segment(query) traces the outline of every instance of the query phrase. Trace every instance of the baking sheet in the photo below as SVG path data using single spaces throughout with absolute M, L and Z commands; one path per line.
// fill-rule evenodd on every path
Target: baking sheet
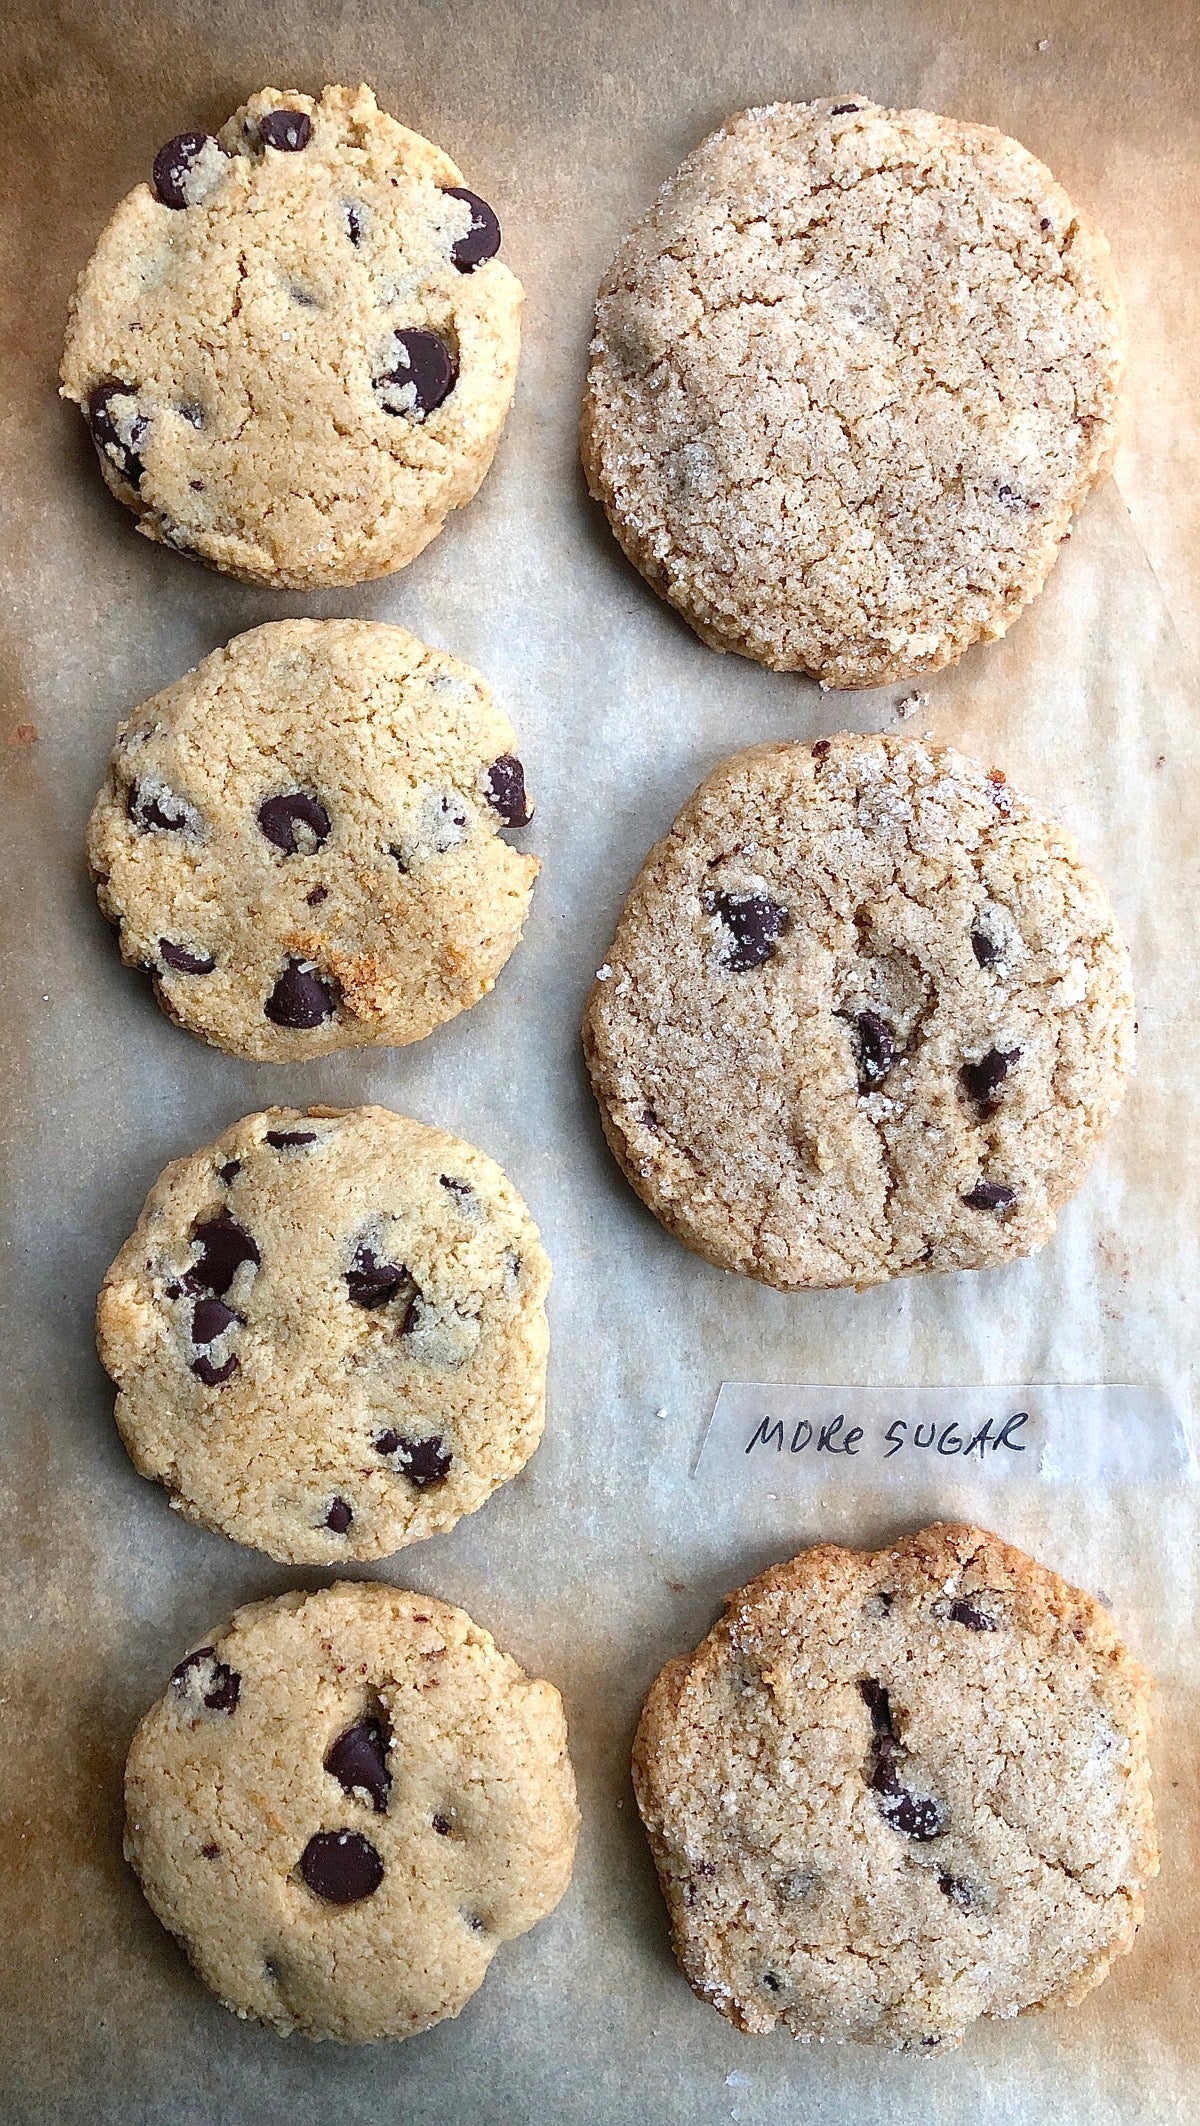
M 1174 1381 L 1196 1375 L 1200 1236 L 1195 953 L 1200 512 L 1200 19 L 1186 0 L 1025 0 L 971 12 L 946 0 L 621 0 L 367 1 L 357 6 L 10 0 L 3 16 L 4 471 L 0 624 L 6 1185 L 0 1813 L 0 2114 L 6 2122 L 383 2121 L 662 2122 L 1081 2122 L 1195 2120 L 1200 2034 L 1192 2000 L 1200 1877 L 1195 1487 L 972 1490 L 970 1480 L 761 1494 L 689 1482 L 689 1465 L 720 1381 Z M 1129 424 L 1116 475 L 1085 508 L 1047 590 L 1009 637 L 928 683 L 928 705 L 907 723 L 978 752 L 1061 811 L 1109 882 L 1135 954 L 1141 1070 L 1097 1170 L 1041 1258 L 997 1272 L 791 1299 L 728 1277 L 683 1252 L 632 1198 L 605 1152 L 578 1056 L 579 1009 L 643 852 L 715 759 L 746 740 L 886 725 L 904 688 L 844 698 L 706 651 L 628 569 L 581 488 L 573 431 L 594 288 L 627 224 L 707 128 L 745 103 L 842 90 L 999 123 L 1041 154 L 1110 232 L 1131 315 Z M 530 1469 L 458 1530 L 388 1560 L 380 1574 L 458 1600 L 566 1695 L 585 1820 L 574 1887 L 549 1923 L 502 1953 L 463 2018 L 407 2045 L 348 2051 L 241 2026 L 207 1996 L 145 1906 L 120 1857 L 120 1773 L 131 1729 L 181 1652 L 245 1598 L 316 1581 L 183 1524 L 125 1460 L 90 1340 L 94 1290 L 161 1165 L 268 1101 L 383 1101 L 472 1137 L 504 1163 L 536 1212 L 556 1268 L 549 1432 Z M 961 2053 L 931 2062 L 742 2037 L 692 1998 L 675 1968 L 627 1777 L 627 1749 L 642 1694 L 662 1660 L 707 1629 L 724 1590 L 814 1537 L 872 1543 L 947 1508 L 976 1514 L 1108 1598 L 1161 1685 L 1157 1766 L 1165 1864 L 1137 1950 L 1078 2011 L 978 2028 Z M 406 573 L 359 590 L 306 597 L 245 589 L 141 540 L 104 492 L 79 418 L 53 396 L 67 294 L 110 208 L 181 126 L 215 126 L 254 88 L 364 79 L 396 115 L 442 142 L 503 215 L 507 255 L 529 288 L 521 382 L 506 441 L 480 497 Z M 414 1050 L 333 1057 L 302 1068 L 241 1065 L 172 1029 L 116 954 L 87 886 L 79 843 L 118 717 L 235 631 L 302 611 L 397 620 L 486 670 L 517 726 L 539 812 L 529 839 L 546 860 L 526 940 L 489 1000 Z

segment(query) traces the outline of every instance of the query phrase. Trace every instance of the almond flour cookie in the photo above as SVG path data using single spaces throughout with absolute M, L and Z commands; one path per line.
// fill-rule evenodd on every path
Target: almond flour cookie
M 186 1656 L 136 1733 L 126 1769 L 126 1850 L 156 1915 L 180 1939 L 201 1978 L 229 2007 L 279 2030 L 348 2041 L 407 2037 L 462 2011 L 501 1944 L 525 1932 L 554 1908 L 569 1884 L 579 1824 L 561 1698 L 548 1682 L 530 1680 L 466 1614 L 435 1599 L 377 1584 L 343 1583 L 242 1607 L 221 1636 Z
M 117 1385 L 116 1421 L 138 1471 L 167 1485 L 172 1504 L 188 1517 L 287 1562 L 325 1564 L 377 1557 L 452 1526 L 524 1466 L 543 1433 L 548 1334 L 544 1306 L 551 1270 L 523 1201 L 491 1158 L 454 1137 L 379 1107 L 270 1109 L 239 1121 L 213 1144 L 168 1166 L 151 1191 L 133 1233 L 108 1271 L 97 1308 L 100 1359 Z
M 608 1141 L 631 1185 L 669 1230 L 711 1261 L 785 1289 L 876 1284 L 896 1275 L 992 1266 L 1038 1249 L 1053 1232 L 1057 1211 L 1079 1186 L 1118 1106 L 1132 1058 L 1134 1026 L 1127 960 L 1104 888 L 1083 868 L 1072 836 L 1013 790 L 1000 772 L 912 738 L 846 735 L 810 745 L 764 744 L 718 765 L 646 860 L 587 1002 L 585 1050 Z
M 781 2023 L 795 2035 L 937 2051 L 956 2045 L 972 2021 L 1079 2001 L 1134 1942 L 1146 1882 L 1158 1872 L 1146 1737 L 1150 1684 L 1098 1603 L 995 1536 L 967 1526 L 934 1525 L 874 1555 L 823 1545 L 769 1571 L 729 1599 L 724 1615 L 695 1652 L 670 1662 L 651 1689 L 634 1744 L 634 1782 L 671 1919 L 676 1952 L 692 1988 L 741 2029 L 758 2034 Z
M 1123 348 L 1122 310 L 1107 247 L 1042 164 L 1002 133 L 916 110 L 891 112 L 857 97 L 808 105 L 778 104 L 735 115 L 687 159 L 622 247 L 600 290 L 581 428 L 585 473 L 628 557 L 708 644 L 842 688 L 874 686 L 941 668 L 977 641 L 999 638 L 1044 583 L 1075 510 L 1111 458 Z
M 118 928 L 123 959 L 150 972 L 163 1010 L 188 1030 L 239 1056 L 285 1062 L 348 1046 L 415 1041 L 486 994 L 520 937 L 539 864 L 499 838 L 531 817 L 514 734 L 479 674 L 396 627 L 370 622 L 297 620 L 268 624 L 242 635 L 141 707 L 120 727 L 107 778 L 91 815 L 86 848 L 103 913 Z
M 404 567 L 477 490 L 492 460 L 514 390 L 522 287 L 498 258 L 500 223 L 441 150 L 379 110 L 369 88 L 326 87 L 319 98 L 265 88 L 239 110 L 217 136 L 183 132 L 158 153 L 151 184 L 139 183 L 112 215 L 76 288 L 61 373 L 63 394 L 84 410 L 108 488 L 137 515 L 138 530 L 246 581 L 285 588 L 353 584 Z

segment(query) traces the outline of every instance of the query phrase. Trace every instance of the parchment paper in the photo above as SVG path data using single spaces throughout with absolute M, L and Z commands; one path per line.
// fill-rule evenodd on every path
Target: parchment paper
M 3 18 L 4 414 L 2 660 L 6 1339 L 0 1545 L 5 1637 L 0 1775 L 0 2113 L 7 2122 L 359 2122 L 564 2121 L 570 2126 L 1006 2121 L 1074 2126 L 1197 2119 L 1200 2042 L 1194 1999 L 1198 1871 L 1196 1489 L 1062 1490 L 1032 1482 L 972 1500 L 970 1484 L 763 1496 L 691 1484 L 687 1471 L 720 1381 L 1175 1381 L 1195 1374 L 1198 1280 L 1195 648 L 1200 639 L 1199 20 L 1188 0 L 1023 0 L 972 11 L 949 0 L 616 0 L 366 0 L 360 5 L 11 0 Z M 721 1274 L 683 1252 L 634 1201 L 604 1149 L 578 1055 L 579 1008 L 640 858 L 711 763 L 743 741 L 887 724 L 900 691 L 841 698 L 705 650 L 628 569 L 581 489 L 573 430 L 595 286 L 620 236 L 686 150 L 726 113 L 747 103 L 842 90 L 1001 124 L 1038 152 L 1110 232 L 1129 307 L 1134 364 L 1119 470 L 1084 511 L 1046 592 L 1008 637 L 934 680 L 915 727 L 958 741 L 1058 808 L 1109 881 L 1132 945 L 1140 998 L 1140 1073 L 1094 1175 L 1041 1257 L 1005 1271 L 791 1299 Z M 268 1101 L 379 1099 L 472 1137 L 503 1162 L 534 1207 L 556 1267 L 549 1433 L 527 1473 L 452 1534 L 402 1553 L 380 1572 L 462 1603 L 566 1696 L 585 1818 L 576 1883 L 552 1920 L 502 1955 L 462 2019 L 408 2044 L 353 2052 L 243 2027 L 210 1999 L 149 1913 L 120 1856 L 120 1769 L 133 1725 L 182 1651 L 245 1599 L 305 1580 L 179 1520 L 125 1460 L 90 1341 L 95 1288 L 161 1165 Z M 1158 1788 L 1165 1863 L 1138 1949 L 1078 2011 L 978 2028 L 960 2054 L 931 2062 L 739 2037 L 678 1976 L 627 1779 L 628 1740 L 659 1663 L 708 1629 L 723 1591 L 812 1538 L 882 1539 L 947 1507 L 994 1515 L 1004 1534 L 1110 1598 L 1133 1645 L 1161 1679 Z M 399 117 L 443 143 L 503 215 L 507 254 L 529 287 L 521 384 L 506 441 L 482 495 L 406 573 L 358 591 L 305 598 L 243 589 L 140 539 L 103 489 L 79 417 L 54 397 L 68 291 L 112 205 L 178 129 L 216 125 L 254 88 L 364 79 Z M 79 842 L 119 716 L 231 634 L 269 617 L 305 612 L 395 619 L 485 669 L 515 720 L 539 811 L 530 839 L 546 860 L 526 940 L 489 1000 L 417 1048 L 281 1068 L 240 1065 L 174 1030 L 118 958 L 86 884 Z

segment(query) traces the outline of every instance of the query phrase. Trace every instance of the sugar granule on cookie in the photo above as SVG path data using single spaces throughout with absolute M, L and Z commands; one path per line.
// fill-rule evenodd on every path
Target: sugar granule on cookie
M 255 94 L 216 135 L 185 131 L 161 148 L 151 174 L 117 206 L 75 290 L 61 372 L 63 393 L 84 411 L 107 486 L 132 511 L 143 534 L 247 581 L 281 587 L 354 584 L 405 566 L 476 492 L 492 460 L 512 397 L 518 356 L 521 285 L 499 258 L 500 222 L 442 150 L 380 111 L 369 88 L 332 87 L 316 98 L 269 88 Z
M 180 1939 L 199 1975 L 227 2006 L 276 2030 L 347 2042 L 405 2038 L 459 2013 L 482 1982 L 497 1949 L 537 1924 L 558 1904 L 570 1880 L 579 1820 L 561 1699 L 549 1682 L 530 1679 L 465 1613 L 434 1598 L 379 1585 L 344 1582 L 312 1594 L 293 1593 L 240 1608 L 224 1631 L 183 1658 L 136 1732 L 126 1767 L 126 1853 L 158 1918 Z
M 670 1661 L 649 1692 L 634 1744 L 634 1784 L 669 1912 L 676 1954 L 694 1990 L 740 2028 L 933 2052 L 955 2046 L 973 2021 L 1078 2002 L 1132 1946 L 1158 1860 L 1146 1742 L 1151 1684 L 1099 1603 L 1013 1547 L 977 1528 L 939 1523 L 874 1554 L 821 1545 L 769 1571 L 729 1598 L 724 1615 L 694 1652 Z
M 1033 1252 L 1052 1235 L 1059 1209 L 1080 1186 L 1116 1113 L 1133 1057 L 1134 1023 L 1128 961 L 1104 887 L 1082 864 L 1072 836 L 991 768 L 912 737 L 843 735 L 809 744 L 765 743 L 720 763 L 686 805 L 635 881 L 584 1016 L 585 1052 L 607 1139 L 630 1185 L 668 1229 L 711 1262 L 785 1289 L 872 1284 L 919 1272 L 986 1268 Z
M 709 644 L 843 688 L 871 687 L 933 671 L 1004 632 L 1044 583 L 1076 508 L 1112 458 L 1123 355 L 1123 314 L 1106 242 L 1025 147 L 991 128 L 850 97 L 751 109 L 733 117 L 690 155 L 622 246 L 600 289 L 580 431 L 586 476 L 628 558 Z

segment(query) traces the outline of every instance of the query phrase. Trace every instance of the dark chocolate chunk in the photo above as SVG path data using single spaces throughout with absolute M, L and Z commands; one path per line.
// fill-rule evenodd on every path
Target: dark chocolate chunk
M 452 1455 L 445 1448 L 440 1434 L 417 1440 L 409 1440 L 397 1432 L 389 1430 L 377 1436 L 374 1442 L 375 1450 L 382 1455 L 396 1458 L 401 1472 L 420 1490 L 444 1482 L 452 1463 Z
M 264 146 L 283 152 L 297 152 L 306 148 L 310 141 L 312 129 L 310 117 L 304 112 L 285 108 L 281 108 L 261 116 L 258 122 L 259 136 Z
M 783 1989 L 783 1982 L 774 1972 L 768 1971 L 763 1974 L 763 1984 L 770 1991 L 777 1993 Z
M 396 366 L 375 380 L 377 389 L 385 386 L 384 403 L 389 413 L 426 414 L 436 410 L 450 394 L 457 380 L 457 362 L 447 343 L 435 332 L 408 326 L 395 332 Z M 400 406 L 389 404 L 390 395 L 407 386 L 412 388 L 413 402 Z
M 204 1385 L 211 1387 L 222 1385 L 239 1370 L 239 1361 L 236 1354 L 231 1354 L 222 1365 L 218 1366 L 206 1355 L 202 1354 L 192 1361 L 190 1369 L 201 1381 Z
M 971 932 L 971 943 L 978 964 L 983 967 L 994 965 L 1002 956 L 1002 947 L 985 932 L 977 930 Z
M 886 1077 L 896 1060 L 896 1049 L 892 1030 L 881 1016 L 870 1008 L 855 1015 L 852 1020 L 860 1092 L 869 1092 Z
M 310 965 L 292 958 L 287 960 L 274 988 L 264 1006 L 264 1013 L 275 1025 L 292 1030 L 311 1030 L 327 1021 L 336 1011 L 339 993 L 331 981 L 323 977 Z
M 221 1847 L 214 1842 L 205 1842 L 201 1848 L 201 1856 L 211 1861 L 220 1857 Z
M 439 1178 L 440 1185 L 448 1191 L 465 1200 L 473 1197 L 475 1192 L 469 1183 L 461 1179 L 443 1174 Z
M 141 831 L 195 831 L 199 824 L 199 816 L 190 805 L 166 788 L 151 793 L 135 782 L 130 788 L 127 804 L 128 817 Z
M 287 855 L 312 853 L 323 845 L 331 830 L 331 822 L 325 807 L 314 797 L 301 790 L 268 797 L 259 807 L 257 817 L 261 831 L 269 841 Z
M 117 429 L 110 404 L 116 397 L 136 397 L 136 388 L 116 378 L 109 378 L 94 388 L 88 398 L 86 416 L 96 449 L 131 486 L 139 487 L 145 470 L 138 448 L 149 428 L 146 416 L 137 413 L 124 438 Z
M 347 230 L 351 243 L 357 248 L 361 245 L 366 229 L 366 217 L 365 210 L 358 202 L 348 201 L 343 204 Z
M 201 406 L 195 403 L 181 404 L 177 409 L 181 418 L 199 432 L 205 425 L 204 413 Z M 192 483 L 198 485 L 202 488 L 202 483 Z
M 227 1209 L 222 1209 L 193 1228 L 192 1239 L 200 1244 L 201 1254 L 189 1272 L 189 1284 L 221 1296 L 229 1290 L 237 1271 L 243 1263 L 260 1264 L 261 1258 L 257 1245 L 243 1227 L 237 1223 Z
M 172 138 L 158 151 L 153 164 L 153 185 L 159 201 L 171 209 L 186 209 L 189 203 L 186 193 L 186 184 L 189 173 L 209 145 L 220 146 L 213 137 L 203 132 L 186 132 Z
M 325 1518 L 325 1525 L 336 1534 L 344 1534 L 348 1532 L 353 1520 L 353 1511 L 348 1501 L 339 1496 L 332 1501 Z
M 328 898 L 329 888 L 323 884 L 319 884 L 305 895 L 306 904 L 312 907 L 320 905 Z
M 887 1689 L 875 1679 L 862 1679 L 859 1684 L 860 1693 L 871 1715 L 874 1733 L 896 1740 Z
M 1008 484 L 1001 484 L 997 490 L 997 498 L 1012 512 L 1039 511 L 1042 504 L 1025 496 Z
M 350 1795 L 357 1789 L 366 1790 L 377 1812 L 386 1811 L 391 1781 L 387 1761 L 392 1736 L 380 1717 L 368 1716 L 345 1730 L 331 1746 L 324 1759 L 324 1768 Z
M 231 1714 L 239 1701 L 241 1677 L 227 1665 L 217 1660 L 215 1648 L 210 1645 L 195 1650 L 176 1666 L 170 1677 L 170 1684 L 180 1693 L 187 1692 L 194 1682 L 207 1709 L 224 1714 Z
M 242 1162 L 236 1159 L 226 1162 L 217 1169 L 218 1178 L 224 1185 L 229 1185 L 240 1171 Z
M 374 1893 L 383 1879 L 383 1863 L 375 1847 L 359 1833 L 347 1831 L 317 1833 L 309 1839 L 299 1862 L 300 1872 L 307 1886 L 322 1899 L 338 1905 L 360 1902 Z
M 949 1824 L 945 1810 L 930 1797 L 916 1795 L 901 1782 L 896 1759 L 904 1757 L 886 1687 L 874 1679 L 861 1679 L 859 1689 L 871 1716 L 873 1735 L 866 1776 L 884 1818 L 892 1828 L 921 1843 L 942 1835 Z
M 524 827 L 532 819 L 532 809 L 527 800 L 522 762 L 514 756 L 501 756 L 489 767 L 485 788 L 488 802 L 509 827 Z
M 191 1332 L 191 1340 L 197 1346 L 209 1345 L 224 1334 L 227 1330 L 242 1319 L 219 1298 L 205 1298 L 196 1301 L 193 1310 Z
M 938 1886 L 943 1895 L 961 1910 L 968 1911 L 975 1909 L 979 1901 L 978 1888 L 966 1879 L 941 1872 L 938 1877 Z
M 724 953 L 723 964 L 732 971 L 746 971 L 760 967 L 773 956 L 778 941 L 790 925 L 790 911 L 762 895 L 730 893 L 712 895 L 707 904 L 710 913 L 715 913 L 729 933 L 730 941 Z
M 445 187 L 446 195 L 465 202 L 471 209 L 471 221 L 467 233 L 452 245 L 450 257 L 460 272 L 467 273 L 497 253 L 501 244 L 501 228 L 495 212 L 482 198 L 463 187 Z
M 990 1050 L 977 1062 L 964 1064 L 960 1073 L 963 1085 L 970 1099 L 986 1110 L 994 1103 L 994 1096 L 1010 1069 L 1019 1059 L 1021 1051 L 1018 1046 L 1008 1051 Z
M 317 1132 L 300 1130 L 292 1131 L 272 1130 L 265 1133 L 264 1141 L 273 1148 L 280 1150 L 303 1147 L 313 1143 L 317 1140 Z
M 443 1814 L 438 1813 L 432 1817 L 432 1827 L 439 1836 L 450 1836 L 453 1828 L 451 1821 Z
M 857 112 L 862 108 L 854 103 L 845 103 L 832 107 L 831 116 L 843 115 Z
M 217 963 L 212 955 L 193 953 L 183 946 L 166 938 L 160 938 L 159 947 L 162 958 L 172 969 L 189 975 L 204 975 L 213 972 Z
M 980 1180 L 960 1198 L 968 1207 L 982 1211 L 1005 1212 L 1015 1203 L 1017 1193 L 1014 1187 L 1003 1183 Z
M 403 1290 L 406 1294 L 410 1309 L 415 1295 L 415 1287 L 406 1267 L 381 1260 L 368 1245 L 359 1246 L 344 1277 L 350 1302 L 361 1307 L 371 1309 L 382 1306 Z
M 830 750 L 830 741 L 826 739 L 821 739 L 813 743 L 811 750 L 814 759 L 823 760 Z
M 964 1596 L 951 1601 L 947 1613 L 950 1620 L 976 1632 L 993 1632 L 997 1630 L 996 1620 Z

